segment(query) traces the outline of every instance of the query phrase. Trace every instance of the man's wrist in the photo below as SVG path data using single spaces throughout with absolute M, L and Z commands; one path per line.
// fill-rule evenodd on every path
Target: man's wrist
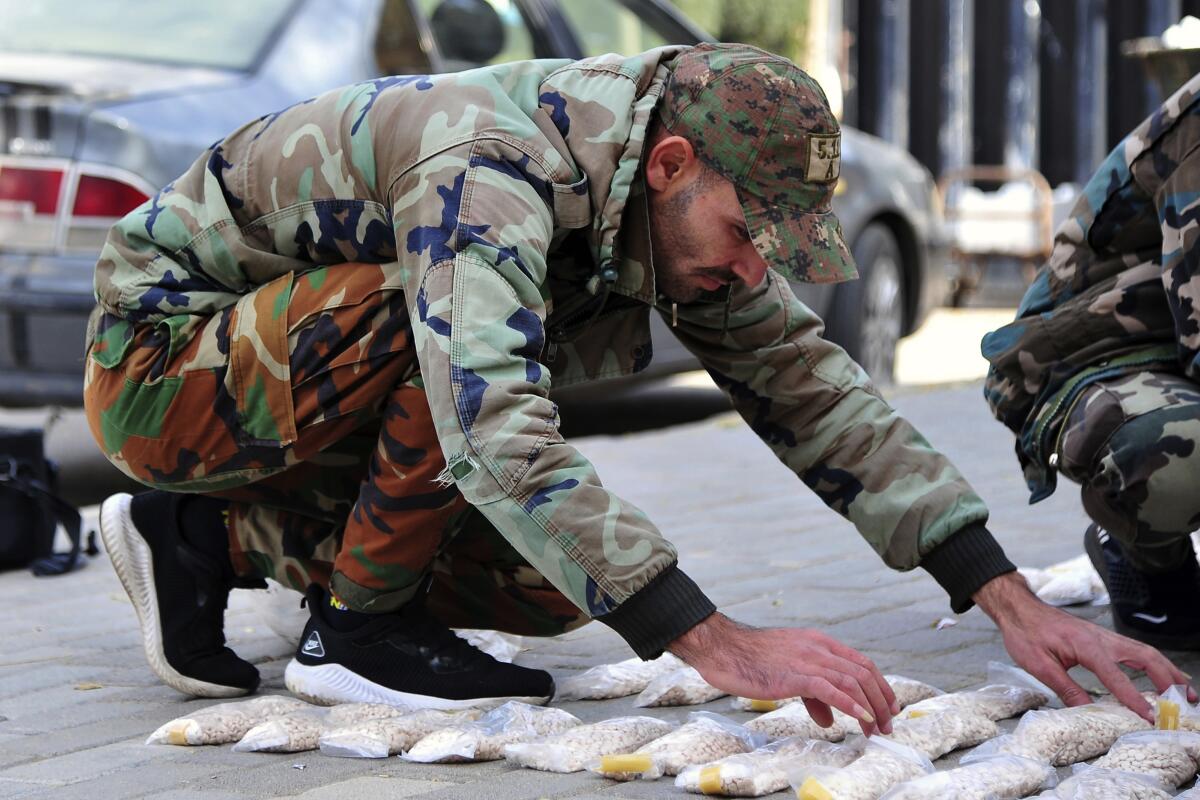
M 734 627 L 732 621 L 717 610 L 668 644 L 667 650 L 692 666 L 719 651 L 718 643 L 729 637 L 721 635 L 724 629 Z
M 1030 590 L 1024 578 L 1018 572 L 1009 572 L 993 578 L 980 587 L 972 596 L 972 600 L 999 626 L 1004 622 L 1017 620 L 1028 610 L 1042 606 L 1041 602 Z

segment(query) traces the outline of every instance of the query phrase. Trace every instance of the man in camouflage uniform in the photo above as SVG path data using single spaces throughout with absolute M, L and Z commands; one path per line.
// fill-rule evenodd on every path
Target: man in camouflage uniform
M 1081 485 L 1083 506 L 1094 522 L 1085 530 L 1085 549 L 1108 587 L 1116 630 L 1157 647 L 1200 650 L 1200 571 L 1189 533 L 1200 527 L 1200 344 L 1200 204 L 1200 74 L 1188 82 L 1114 149 L 1085 188 L 1057 235 L 1051 256 L 1022 300 L 1016 321 L 985 337 L 982 349 L 991 366 L 984 393 L 995 415 L 1018 435 L 1016 450 L 1035 503 L 1054 492 L 1058 472 Z
M 150 665 L 166 682 L 186 692 L 214 697 L 252 690 L 258 674 L 224 646 L 219 615 L 229 588 L 272 578 L 307 592 L 311 618 L 285 679 L 292 691 L 324 701 L 365 699 L 446 707 L 507 697 L 545 699 L 553 689 L 546 673 L 496 663 L 453 639 L 446 624 L 548 636 L 595 618 L 614 628 L 643 659 L 671 649 L 723 690 L 752 697 L 805 696 L 821 721 L 833 706 L 886 733 L 895 708 L 892 693 L 869 659 L 814 630 L 743 628 L 722 615 L 678 566 L 675 550 L 642 513 L 604 488 L 591 465 L 561 438 L 549 386 L 636 372 L 650 359 L 649 313 L 658 309 L 786 465 L 857 528 L 888 564 L 900 570 L 922 566 L 945 586 L 957 611 L 977 602 L 998 621 L 1014 655 L 1074 702 L 1087 699 L 1064 673 L 1075 662 L 1092 668 L 1127 702 L 1149 713 L 1116 661 L 1144 665 L 1161 687 L 1184 679 L 1159 653 L 1039 604 L 1027 591 L 985 526 L 987 509 L 955 468 L 882 400 L 858 365 L 820 336 L 822 322 L 793 297 L 786 279 L 833 282 L 855 272 L 830 203 L 839 168 L 840 131 L 817 84 L 788 61 L 745 46 L 708 45 L 570 62 L 521 62 L 444 76 L 393 77 L 348 87 L 250 123 L 215 145 L 188 172 L 114 227 L 98 265 L 86 401 L 93 432 L 114 464 L 158 491 L 109 499 L 102 510 L 102 533 L 139 615 Z

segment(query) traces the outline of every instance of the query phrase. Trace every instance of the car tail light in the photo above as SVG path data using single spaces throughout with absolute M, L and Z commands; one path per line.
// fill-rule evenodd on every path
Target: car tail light
M 15 211 L 29 213 L 36 215 L 53 215 L 57 211 L 64 173 L 61 169 L 43 169 L 27 167 L 0 166 L 0 207 L 7 206 Z
M 111 219 L 120 217 L 149 199 L 145 193 L 129 184 L 112 178 L 85 174 L 80 176 L 72 212 L 72 217 Z

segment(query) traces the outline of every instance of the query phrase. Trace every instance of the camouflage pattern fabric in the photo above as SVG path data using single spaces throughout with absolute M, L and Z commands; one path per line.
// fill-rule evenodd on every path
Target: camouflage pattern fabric
M 1089 515 L 1119 541 L 1133 564 L 1147 573 L 1156 573 L 1174 569 L 1194 556 L 1189 533 L 1200 527 L 1200 494 L 1196 490 L 1196 476 L 1200 474 L 1200 386 L 1179 374 L 1144 371 L 1090 384 L 1079 396 L 1064 421 L 1058 452 L 1058 468 L 1064 476 L 1082 485 L 1082 501 Z
M 1200 74 L 1188 82 L 1114 149 L 1083 190 L 1068 218 L 1057 230 L 1052 254 L 1023 298 L 1016 321 L 983 337 L 982 353 L 991 363 L 984 394 L 995 416 L 1018 435 L 1017 451 L 1034 503 L 1053 493 L 1056 481 L 1049 459 L 1068 407 L 1093 383 L 1140 371 L 1173 372 L 1200 380 L 1200 307 L 1193 301 L 1200 296 L 1200 202 Z
M 346 485 L 321 458 L 343 458 L 340 442 L 380 415 L 376 369 L 393 369 L 390 388 L 424 387 L 433 436 L 401 443 L 433 453 L 435 439 L 447 466 L 436 483 L 407 481 L 407 492 L 433 495 L 450 483 L 502 537 L 509 554 L 477 563 L 529 564 L 540 578 L 519 567 L 488 567 L 472 579 L 504 584 L 522 596 L 554 589 L 590 618 L 608 614 L 677 562 L 676 551 L 641 511 L 606 489 L 589 462 L 561 437 L 549 386 L 636 372 L 650 362 L 650 309 L 672 314 L 655 291 L 645 198 L 637 178 L 645 135 L 674 59 L 687 48 L 664 48 L 633 57 L 606 56 L 575 62 L 519 62 L 452 75 L 392 77 L 344 88 L 250 123 L 214 145 L 190 170 L 113 228 L 98 265 L 86 401 L 96 436 L 113 462 L 152 486 L 208 493 L 248 488 L 304 461 L 316 479 Z M 891 566 L 911 570 L 936 546 L 988 513 L 958 471 L 887 405 L 846 353 L 821 338 L 822 323 L 773 271 L 759 287 L 740 286 L 678 309 L 678 333 L 734 400 L 735 406 L 789 468 L 850 521 Z M 289 522 L 269 509 L 289 508 L 290 499 L 234 520 L 247 562 L 262 562 Z M 341 560 L 352 539 L 349 526 L 333 562 L 362 589 L 357 606 L 411 587 L 412 569 L 353 570 Z M 326 400 L 308 360 L 341 352 L 335 396 Z M 325 310 L 363 308 L 355 327 L 324 322 Z M 310 489 L 327 523 L 348 507 Z M 357 291 L 341 292 L 343 271 L 370 273 Z M 311 549 L 322 529 L 301 527 L 291 538 Z M 297 301 L 301 290 L 318 292 L 317 311 Z M 365 474 L 361 459 L 344 467 L 355 481 Z M 386 305 L 369 312 L 366 285 Z M 454 504 L 432 509 L 453 525 Z M 394 421 L 383 419 L 377 456 Z M 158 446 L 164 437 L 174 440 L 177 454 Z M 398 302 L 412 327 L 400 330 Z M 395 355 L 411 346 L 416 363 Z M 439 574 L 465 575 L 465 567 L 450 567 Z M 561 608 L 549 617 L 571 625 Z M 335 435 L 312 437 L 326 425 Z

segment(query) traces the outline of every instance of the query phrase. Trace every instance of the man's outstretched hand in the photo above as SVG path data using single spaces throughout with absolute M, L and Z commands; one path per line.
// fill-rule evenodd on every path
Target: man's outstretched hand
M 1087 692 L 1067 674 L 1067 669 L 1079 665 L 1093 672 L 1117 700 L 1153 723 L 1153 710 L 1119 666 L 1123 665 L 1144 671 L 1160 692 L 1175 684 L 1189 685 L 1189 678 L 1156 649 L 1071 615 L 1039 600 L 1018 573 L 1012 572 L 994 578 L 976 592 L 973 599 L 996 623 L 1002 634 L 1005 647 L 1015 662 L 1053 689 L 1069 707 L 1092 702 Z M 1188 686 L 1189 701 L 1196 702 L 1196 692 Z
M 825 727 L 833 723 L 831 706 L 858 720 L 865 734 L 891 733 L 891 717 L 900 710 L 892 690 L 871 660 L 855 650 L 818 631 L 792 628 L 756 628 L 740 625 L 717 611 L 670 644 L 667 649 L 697 670 L 708 683 L 731 694 L 758 699 L 802 697 L 815 722 Z

